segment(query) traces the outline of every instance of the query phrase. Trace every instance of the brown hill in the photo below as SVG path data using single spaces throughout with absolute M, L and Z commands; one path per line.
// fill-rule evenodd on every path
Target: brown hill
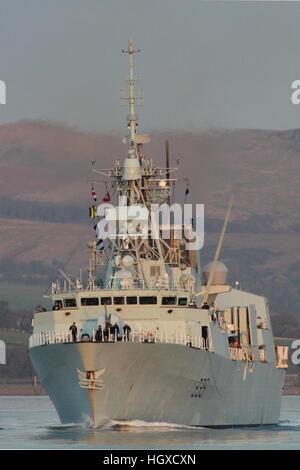
M 232 280 L 241 279 L 245 288 L 270 295 L 274 311 L 300 312 L 300 292 L 299 288 L 300 266 L 299 235 L 300 230 L 298 201 L 300 178 L 300 130 L 276 131 L 236 130 L 195 135 L 183 132 L 152 135 L 152 142 L 146 146 L 146 155 L 164 166 L 164 141 L 169 138 L 172 164 L 180 157 L 179 178 L 190 178 L 190 189 L 189 202 L 204 202 L 208 223 L 206 227 L 208 232 L 219 230 L 231 191 L 236 195 L 229 232 L 226 236 L 222 256 L 229 265 Z M 85 242 L 94 236 L 90 221 L 85 217 L 85 207 L 91 203 L 89 178 L 92 159 L 96 161 L 96 167 L 110 167 L 115 159 L 123 159 L 127 151 L 119 136 L 87 134 L 77 130 L 41 122 L 20 122 L 0 127 L 0 297 L 4 300 L 7 286 L 4 282 L 26 282 L 32 286 L 39 282 L 48 282 L 58 261 L 70 272 L 86 266 Z M 208 234 L 203 252 L 203 262 L 211 258 L 217 235 Z M 179 181 L 176 191 L 176 199 L 182 201 L 187 181 Z M 99 198 L 106 191 L 104 185 L 96 187 Z M 37 276 L 32 275 L 36 267 L 38 271 Z M 43 263 L 36 266 L 32 262 Z M 38 299 L 34 299 L 33 304 L 38 303 Z M 70 209 L 72 202 L 76 207 Z
M 81 191 L 85 195 L 87 188 L 86 177 L 91 165 L 91 160 L 96 160 L 100 155 L 103 163 L 109 160 L 108 156 L 115 153 L 117 139 L 110 136 L 99 136 L 91 134 L 87 134 L 64 127 L 52 125 L 42 122 L 25 122 L 0 126 L 0 180 L 1 184 L 0 195 L 31 201 L 50 202 L 57 203 L 61 202 L 76 201 Z
M 147 156 L 163 164 L 164 158 L 164 139 L 169 138 L 173 164 L 180 157 L 179 178 L 190 178 L 191 199 L 195 202 L 205 202 L 207 214 L 222 217 L 230 193 L 234 192 L 236 196 L 233 218 L 244 219 L 254 214 L 275 216 L 277 226 L 285 226 L 298 221 L 299 215 L 298 201 L 300 177 L 300 130 L 276 132 L 272 131 L 237 130 L 196 135 L 180 132 L 175 134 L 153 135 L 152 141 L 146 148 Z M 92 159 L 98 167 L 109 167 L 115 159 L 124 158 L 127 150 L 118 136 L 88 134 L 73 129 L 41 122 L 19 122 L 0 126 L 0 194 L 16 199 L 32 201 L 59 203 L 89 201 L 90 188 L 87 181 Z M 186 183 L 178 183 L 177 197 L 181 197 L 184 192 Z M 105 189 L 101 187 L 97 190 L 101 193 Z

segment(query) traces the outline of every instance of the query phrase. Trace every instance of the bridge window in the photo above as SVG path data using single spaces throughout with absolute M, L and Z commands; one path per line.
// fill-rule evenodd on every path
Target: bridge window
M 162 300 L 162 305 L 176 305 L 176 297 L 163 297 Z
M 187 304 L 187 298 L 178 298 L 178 306 L 186 306 Z
M 124 297 L 114 297 L 114 305 L 122 305 L 126 302 L 125 301 Z
M 101 305 L 110 305 L 112 304 L 112 300 L 111 297 L 102 297 L 101 300 Z
M 135 296 L 129 296 L 127 297 L 126 298 L 126 303 L 129 304 L 137 304 L 137 297 Z
M 72 298 L 68 299 L 64 299 L 64 307 L 68 307 L 68 308 L 72 307 L 76 307 L 77 305 L 76 300 L 75 298 Z
M 63 308 L 63 305 L 62 300 L 55 300 L 53 306 L 53 310 L 59 310 Z
M 150 304 L 157 304 L 157 297 L 155 296 L 143 296 L 139 298 L 139 303 L 143 305 Z
M 99 305 L 99 298 L 96 298 L 89 297 L 85 298 L 81 298 L 81 305 L 84 306 L 94 306 Z

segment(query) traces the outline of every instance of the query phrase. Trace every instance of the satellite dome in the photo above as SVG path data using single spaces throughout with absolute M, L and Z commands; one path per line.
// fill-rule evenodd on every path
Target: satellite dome
M 228 270 L 226 266 L 223 262 L 219 261 L 217 261 L 214 275 L 212 281 L 212 285 L 225 285 L 227 284 L 227 280 Z M 203 268 L 203 273 L 205 282 L 207 285 L 209 277 L 209 276 L 213 265 L 213 261 L 209 263 Z

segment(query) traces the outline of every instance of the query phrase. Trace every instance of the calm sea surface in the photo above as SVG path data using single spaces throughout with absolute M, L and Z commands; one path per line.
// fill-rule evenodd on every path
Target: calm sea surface
M 300 396 L 284 396 L 282 403 L 282 407 L 279 425 L 253 428 L 235 428 L 223 430 L 215 430 L 185 426 L 180 426 L 164 423 L 148 423 L 136 421 L 130 422 L 125 426 L 113 421 L 98 430 L 93 430 L 80 425 L 61 425 L 54 409 L 48 397 L 17 397 L 0 397 L 0 449 L 136 449 L 279 449 L 300 449 Z

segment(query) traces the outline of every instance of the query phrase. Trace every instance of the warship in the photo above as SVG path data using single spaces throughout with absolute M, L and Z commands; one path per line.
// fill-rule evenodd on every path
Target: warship
M 219 259 L 232 204 L 230 200 L 213 261 L 201 269 L 200 263 L 201 233 L 193 215 L 183 221 L 170 212 L 169 218 L 161 217 L 160 209 L 170 207 L 176 181 L 173 175 L 177 168 L 170 168 L 168 142 L 166 146 L 166 167 L 158 167 L 144 154 L 144 145 L 150 141 L 148 134 L 138 133 L 136 106 L 142 103 L 142 94 L 136 87 L 133 65 L 134 54 L 138 52 L 130 39 L 128 46 L 129 69 L 128 88 L 122 92 L 122 101 L 129 106 L 127 121 L 128 134 L 122 140 L 129 148 L 123 161 L 117 160 L 111 169 L 97 169 L 93 161 L 91 182 L 93 202 L 89 209 L 94 231 L 94 240 L 87 243 L 90 259 L 86 277 L 73 278 L 60 269 L 61 277 L 51 284 L 52 309 L 37 308 L 34 315 L 29 347 L 29 354 L 40 382 L 49 395 L 62 423 L 87 423 L 93 427 L 102 426 L 107 420 L 159 422 L 196 426 L 216 427 L 276 424 L 279 418 L 285 370 L 288 366 L 288 348 L 275 345 L 267 299 L 242 290 L 238 282 L 232 287 L 228 282 L 228 269 Z M 105 184 L 105 195 L 98 206 L 95 185 Z M 97 278 L 98 269 L 106 272 L 101 283 Z M 114 206 L 111 200 L 112 192 L 117 200 Z

